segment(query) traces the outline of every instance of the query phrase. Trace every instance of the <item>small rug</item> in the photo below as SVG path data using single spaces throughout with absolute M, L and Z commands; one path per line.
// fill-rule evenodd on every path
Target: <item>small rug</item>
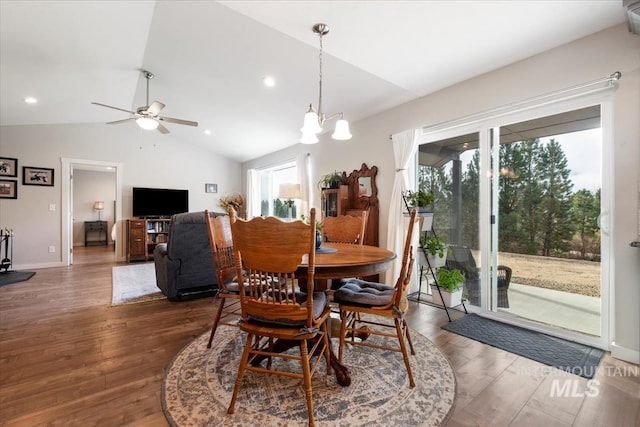
M 122 266 L 112 267 L 112 306 L 160 299 L 165 298 L 156 285 L 155 268 L 154 263 L 144 263 Z
M 476 314 L 468 314 L 442 326 L 444 329 L 492 346 L 589 379 L 593 378 L 604 352 L 602 350 L 554 337 L 538 332 L 482 317 Z
M 5 271 L 0 273 L 0 286 L 2 286 L 16 283 L 29 280 L 32 276 L 36 274 L 35 272 L 17 271 Z
M 416 386 L 410 389 L 402 355 L 398 353 L 363 347 L 346 346 L 343 362 L 349 369 L 352 381 L 349 387 L 338 386 L 334 373 L 327 377 L 323 358 L 312 380 L 316 426 L 441 426 L 449 419 L 455 400 L 456 382 L 452 368 L 443 354 L 428 339 L 413 331 L 412 335 L 416 356 L 410 356 Z M 188 345 L 175 357 L 166 370 L 162 390 L 162 404 L 165 415 L 171 426 L 296 426 L 307 425 L 307 411 L 303 380 L 279 376 L 246 372 L 237 398 L 234 415 L 226 413 L 232 394 L 245 339 L 237 327 L 219 326 L 211 349 L 206 348 L 209 331 Z M 274 359 L 273 365 L 292 363 L 291 370 L 299 371 L 299 362 Z M 384 339 L 372 335 L 370 341 Z M 337 348 L 337 339 L 332 344 Z M 298 352 L 297 348 L 288 351 Z

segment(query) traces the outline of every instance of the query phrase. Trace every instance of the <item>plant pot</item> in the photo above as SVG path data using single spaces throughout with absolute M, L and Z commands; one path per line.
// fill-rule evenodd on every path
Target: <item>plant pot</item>
M 433 223 L 433 219 L 434 215 L 433 212 L 418 212 L 418 216 L 422 217 L 423 218 L 422 231 L 431 231 Z
M 454 307 L 462 303 L 462 289 L 458 289 L 457 291 L 451 292 L 445 289 L 441 288 L 439 293 L 437 285 L 430 285 L 433 299 L 432 302 L 438 305 L 444 305 L 449 308 Z M 443 295 L 441 299 L 440 293 Z
M 446 263 L 447 255 L 446 250 L 443 258 L 436 255 L 432 255 L 427 252 L 427 256 L 425 259 L 425 252 L 422 248 L 418 248 L 418 261 L 419 265 L 425 266 L 433 268 L 437 268 L 444 267 Z M 429 262 L 427 264 L 427 258 Z

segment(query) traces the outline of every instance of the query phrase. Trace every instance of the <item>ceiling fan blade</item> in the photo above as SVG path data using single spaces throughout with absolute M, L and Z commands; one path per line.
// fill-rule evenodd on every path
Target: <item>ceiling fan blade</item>
M 194 121 L 190 121 L 186 120 L 167 117 L 158 116 L 157 118 L 162 121 L 172 123 L 185 125 L 197 127 L 198 123 Z
M 148 107 L 147 112 L 149 114 L 155 116 L 166 106 L 162 103 L 158 101 L 155 101 Z
M 136 119 L 133 117 L 129 118 L 115 121 L 108 122 L 105 124 L 118 124 L 130 121 Z
M 168 129 L 160 123 L 159 122 L 157 129 L 160 133 L 165 134 L 166 134 L 170 133 Z
M 128 110 L 112 106 L 100 103 L 94 102 L 92 102 L 92 104 L 109 108 L 125 112 L 132 114 L 136 114 L 135 112 Z

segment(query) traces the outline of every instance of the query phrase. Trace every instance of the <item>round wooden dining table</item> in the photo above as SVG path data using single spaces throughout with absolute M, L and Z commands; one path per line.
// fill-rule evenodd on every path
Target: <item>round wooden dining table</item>
M 315 260 L 314 281 L 316 290 L 328 290 L 328 280 L 352 277 L 364 277 L 379 274 L 388 270 L 396 257 L 395 253 L 386 249 L 367 245 L 342 244 L 325 242 L 321 244 L 321 249 L 316 251 Z M 348 369 L 340 363 L 331 348 L 330 353 L 330 363 L 335 372 L 338 383 L 343 386 L 350 386 L 351 380 Z M 296 277 L 303 279 L 307 276 L 308 255 L 302 261 L 296 272 Z
M 321 244 L 321 249 L 316 251 L 314 276 L 317 290 L 325 290 L 327 281 L 331 279 L 338 279 L 352 277 L 362 277 L 375 275 L 387 271 L 396 257 L 395 253 L 384 248 L 365 245 L 343 244 L 326 242 Z M 301 278 L 306 277 L 306 270 L 308 259 L 305 255 L 295 275 Z

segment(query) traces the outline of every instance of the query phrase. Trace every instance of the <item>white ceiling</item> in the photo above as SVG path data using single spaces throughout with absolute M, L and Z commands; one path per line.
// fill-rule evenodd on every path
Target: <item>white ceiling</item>
M 157 76 L 150 82 L 150 101 L 159 100 L 167 105 L 161 115 L 200 122 L 198 128 L 167 123 L 170 134 L 158 138 L 174 137 L 181 143 L 195 143 L 242 162 L 297 143 L 304 113 L 311 102 L 317 108 L 319 39 L 310 29 L 318 21 L 330 25 L 330 33 L 324 37 L 323 84 L 323 113 L 330 114 L 341 112 L 352 122 L 625 21 L 622 0 L 401 1 L 54 1 L 0 1 L 0 125 L 25 125 L 79 123 L 100 123 L 127 118 L 127 113 L 91 105 L 91 101 L 133 110 L 145 104 L 145 81 L 139 70 L 148 69 Z M 264 87 L 261 79 L 268 74 L 277 80 L 275 88 Z M 38 98 L 39 104 L 27 105 L 22 100 L 29 95 Z M 114 126 L 129 126 L 136 133 L 134 121 Z

